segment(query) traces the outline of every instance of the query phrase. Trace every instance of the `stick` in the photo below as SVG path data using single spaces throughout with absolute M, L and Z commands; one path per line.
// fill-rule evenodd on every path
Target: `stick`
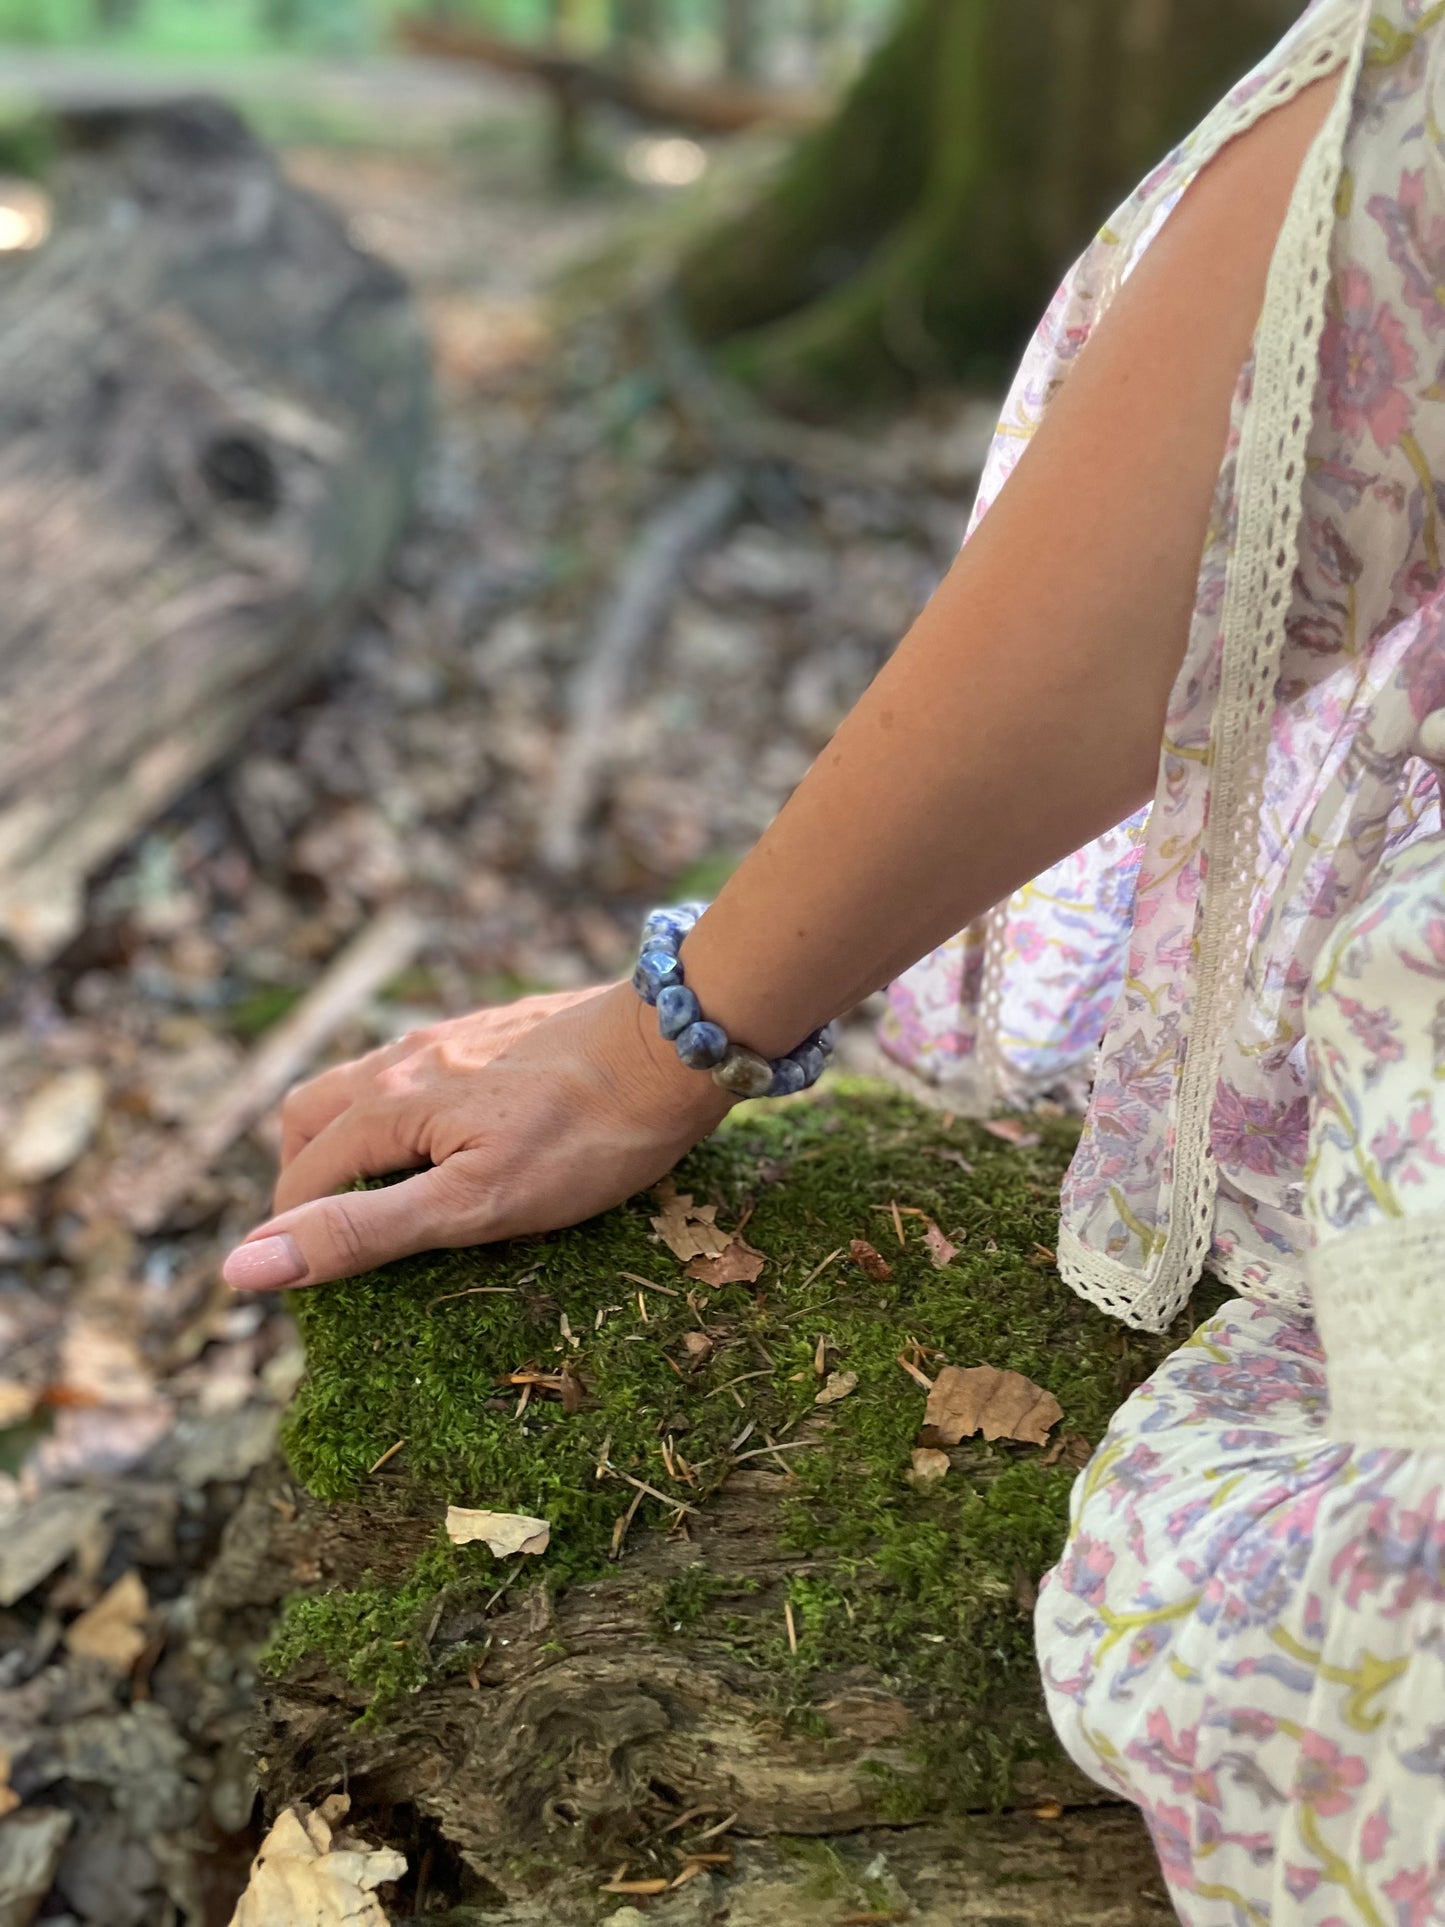
M 116 1201 L 119 1212 L 135 1231 L 151 1232 L 159 1228 L 192 1187 L 243 1132 L 276 1103 L 359 1008 L 409 965 L 424 941 L 425 927 L 409 909 L 398 905 L 384 911 L 346 947 L 290 1013 L 267 1032 L 229 1087 L 200 1109 L 180 1134 L 170 1157 L 162 1157 L 150 1182 L 131 1173 Z
M 735 476 L 713 470 L 697 480 L 649 520 L 622 566 L 590 651 L 574 678 L 568 693 L 569 726 L 558 753 L 557 771 L 538 839 L 540 857 L 548 870 L 565 875 L 576 873 L 583 861 L 582 827 L 596 795 L 598 775 L 631 667 L 666 615 L 679 577 L 691 557 L 719 535 L 735 513 L 742 493 Z

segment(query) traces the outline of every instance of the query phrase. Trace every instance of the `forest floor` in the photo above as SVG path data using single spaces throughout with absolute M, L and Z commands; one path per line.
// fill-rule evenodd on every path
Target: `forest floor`
M 231 1297 L 217 1279 L 220 1254 L 265 1213 L 276 1138 L 269 1117 L 198 1157 L 202 1123 L 240 1087 L 264 1088 L 288 1024 L 337 991 L 336 960 L 378 925 L 410 931 L 386 981 L 337 997 L 300 1052 L 295 1075 L 476 1003 L 621 972 L 641 909 L 671 892 L 706 893 L 762 829 L 931 591 L 961 535 L 992 408 L 957 396 L 858 436 L 780 427 L 721 406 L 705 375 L 615 297 L 675 216 L 652 189 L 622 179 L 565 200 L 543 185 L 537 120 L 510 114 L 467 139 L 418 145 L 292 147 L 292 172 L 343 207 L 360 238 L 413 277 L 434 329 L 439 387 L 435 447 L 409 537 L 324 678 L 291 707 L 262 721 L 219 771 L 156 824 L 94 884 L 84 934 L 53 967 L 0 977 L 0 1221 L 0 1806 L 33 1816 L 0 1850 L 0 1900 L 55 1927 L 224 1927 L 256 1844 L 251 1786 L 235 1741 L 249 1698 L 246 1660 L 198 1664 L 188 1644 L 197 1587 L 248 1474 L 268 1456 L 302 1359 L 284 1304 Z M 654 598 L 613 683 L 594 670 L 621 582 Z M 137 1229 L 127 1187 L 178 1158 L 191 1177 L 151 1229 Z M 633 133 L 613 143 L 620 161 L 645 176 L 661 150 Z

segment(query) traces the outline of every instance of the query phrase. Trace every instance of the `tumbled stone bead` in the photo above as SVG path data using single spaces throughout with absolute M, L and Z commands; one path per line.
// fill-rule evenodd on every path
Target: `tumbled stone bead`
M 662 989 L 682 983 L 682 970 L 676 958 L 666 952 L 653 949 L 643 950 L 633 977 L 633 987 L 648 1004 L 655 1005 Z
M 656 1000 L 661 1037 L 669 1041 L 675 1041 L 690 1027 L 698 1023 L 702 1017 L 701 1007 L 695 994 L 682 983 L 665 987 L 659 993 Z
M 715 1082 L 740 1098 L 754 1098 L 767 1095 L 773 1082 L 774 1072 L 772 1064 L 758 1054 L 741 1046 L 732 1046 L 713 1073 Z
M 830 1054 L 835 1051 L 842 1035 L 843 1027 L 840 1020 L 835 1019 L 823 1027 L 819 1040 L 819 1045 L 825 1052 Z
M 649 915 L 643 927 L 642 948 L 660 947 L 668 949 L 675 953 L 691 925 L 669 910 L 656 910 Z
M 792 1054 L 791 1061 L 797 1064 L 804 1077 L 804 1087 L 811 1087 L 821 1075 L 827 1064 L 826 1054 L 818 1046 L 804 1045 Z
M 729 1053 L 729 1042 L 726 1032 L 716 1024 L 703 1020 L 691 1024 L 675 1039 L 678 1058 L 690 1069 L 711 1070 L 723 1063 Z
M 802 1068 L 789 1056 L 777 1062 L 767 1095 L 775 1098 L 799 1094 L 806 1086 L 806 1079 Z

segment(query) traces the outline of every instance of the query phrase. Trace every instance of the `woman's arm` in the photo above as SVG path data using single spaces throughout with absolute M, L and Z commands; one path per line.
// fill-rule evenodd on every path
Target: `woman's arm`
M 998 499 L 922 616 L 683 949 L 689 985 L 733 1037 L 773 1057 L 875 989 L 1042 868 L 1121 819 L 1153 792 L 1165 706 L 1183 652 L 1233 391 L 1261 305 L 1269 260 L 1300 164 L 1338 83 L 1316 83 L 1225 149 L 1192 186 L 1095 331 Z M 653 1181 L 719 1120 L 727 1100 L 656 1037 L 653 1016 L 626 986 L 456 1019 L 312 1081 L 287 1101 L 277 1217 L 231 1256 L 226 1277 L 254 1288 L 324 1281 L 424 1248 L 482 1241 L 574 1223 Z M 433 1167 L 388 1191 L 335 1196 L 352 1179 L 420 1164 Z

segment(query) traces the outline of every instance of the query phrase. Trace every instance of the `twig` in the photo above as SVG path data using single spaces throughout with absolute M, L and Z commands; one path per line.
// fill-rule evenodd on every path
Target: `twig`
M 796 1657 L 798 1650 L 798 1639 L 792 1602 L 790 1598 L 785 1601 L 785 1618 L 789 1645 L 791 1654 Z
M 369 1469 L 368 1476 L 376 1473 L 392 1460 L 404 1447 L 407 1442 L 405 1439 L 400 1439 L 383 1453 Z
M 907 1358 L 905 1354 L 899 1353 L 897 1363 L 927 1392 L 931 1393 L 934 1387 L 934 1382 L 914 1363 Z
M 707 1396 L 712 1396 L 724 1391 L 730 1390 L 742 1383 L 773 1375 L 773 1371 L 768 1369 L 761 1369 L 740 1375 L 710 1390 Z
M 798 1288 L 800 1292 L 805 1289 L 829 1266 L 844 1254 L 846 1247 L 840 1247 L 828 1255 L 811 1271 Z
M 442 1295 L 430 1301 L 426 1308 L 428 1316 L 440 1303 L 453 1301 L 472 1295 L 515 1295 L 516 1287 L 475 1287 Z
M 752 1458 L 802 1449 L 818 1449 L 824 1444 L 824 1440 L 799 1440 L 779 1443 L 751 1449 L 733 1456 L 735 1464 Z
M 669 1508 L 701 1516 L 699 1508 L 685 1501 L 665 1494 L 648 1484 L 635 1478 L 618 1468 L 609 1461 L 607 1470 L 636 1489 L 641 1494 L 652 1497 Z
M 133 1230 L 155 1232 L 231 1144 L 282 1096 L 352 1016 L 410 963 L 425 939 L 425 925 L 404 905 L 381 912 L 340 954 L 296 1006 L 267 1033 L 228 1087 L 194 1116 L 181 1133 L 170 1156 L 162 1159 L 148 1183 L 143 1175 L 129 1174 L 114 1203 Z
M 597 780 L 632 665 L 665 617 L 681 574 L 691 557 L 722 533 L 739 506 L 742 491 L 735 476 L 716 469 L 705 474 L 668 502 L 647 524 L 623 564 L 589 652 L 568 690 L 569 726 L 559 749 L 549 802 L 537 840 L 542 863 L 552 872 L 569 876 L 579 870 L 584 856 L 582 830 L 596 793 Z
M 614 1526 L 609 1556 L 615 1561 L 619 1558 L 628 1532 L 642 1501 L 643 1493 L 639 1490 L 634 1495 L 625 1514 L 620 1516 Z
M 675 1298 L 684 1296 L 679 1290 L 661 1285 L 629 1271 L 621 1271 L 618 1275 L 623 1279 L 649 1290 Z

